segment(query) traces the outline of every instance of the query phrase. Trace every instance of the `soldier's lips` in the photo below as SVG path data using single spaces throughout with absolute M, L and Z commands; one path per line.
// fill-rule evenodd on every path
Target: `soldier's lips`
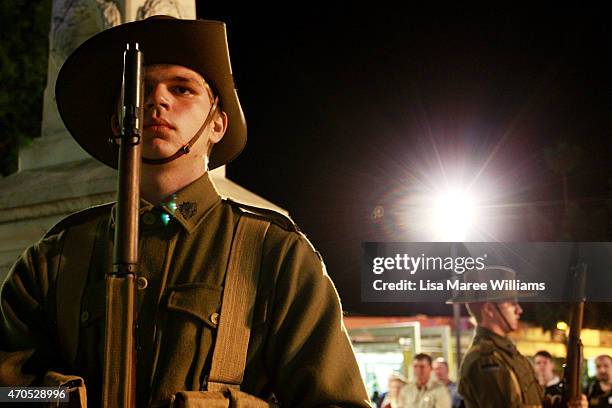
M 174 130 L 175 128 L 170 122 L 163 118 L 152 118 L 144 122 L 144 130 L 148 130 L 154 132 L 160 132 L 170 130 Z
M 167 134 L 174 130 L 174 127 L 173 127 L 169 125 L 154 125 L 144 126 L 144 132 L 150 135 L 158 136 Z
M 162 118 L 149 118 L 144 124 L 143 134 L 147 140 L 151 142 L 156 143 L 163 141 L 169 141 L 175 137 L 176 137 L 175 132 L 176 128 L 168 121 Z

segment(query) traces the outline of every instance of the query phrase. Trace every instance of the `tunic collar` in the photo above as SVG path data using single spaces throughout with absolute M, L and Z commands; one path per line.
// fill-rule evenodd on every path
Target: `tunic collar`
M 170 196 L 157 208 L 151 203 L 146 200 L 141 198 L 140 202 L 139 213 L 141 216 L 141 224 L 167 224 L 170 220 L 174 219 L 189 233 L 193 232 L 210 212 L 217 205 L 221 202 L 221 198 L 207 172 L 205 174 L 191 183 Z M 111 224 L 114 228 L 115 219 L 116 203 L 111 212 Z M 159 218 L 161 211 L 161 221 Z
M 480 339 L 485 338 L 493 342 L 498 348 L 503 350 L 511 354 L 515 352 L 516 348 L 513 342 L 507 337 L 503 337 L 483 327 L 477 326 L 476 332 L 475 339 Z
M 205 174 L 180 190 L 168 197 L 160 206 L 165 212 L 175 219 L 190 233 L 195 230 L 209 212 L 221 202 L 221 198 L 207 172 Z
M 434 378 L 433 374 L 432 374 L 427 382 L 424 386 L 420 387 L 417 385 L 416 380 L 413 384 L 415 388 L 419 391 L 423 392 L 424 391 L 428 391 L 439 386 L 443 385 L 441 382 Z
M 430 377 L 428 381 L 423 388 L 420 389 L 423 390 L 430 390 L 435 386 L 439 385 L 439 382 L 435 379 L 433 375 L 430 375 Z M 418 389 L 418 386 L 417 387 Z

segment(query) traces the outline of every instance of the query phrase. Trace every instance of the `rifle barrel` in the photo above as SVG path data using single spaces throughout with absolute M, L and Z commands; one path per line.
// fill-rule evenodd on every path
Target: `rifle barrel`
M 102 406 L 125 408 L 135 406 L 135 391 L 136 381 L 134 349 L 135 282 L 138 260 L 139 204 L 140 195 L 139 188 L 140 177 L 141 147 L 140 141 L 142 134 L 144 91 L 144 75 L 143 54 L 135 43 L 127 45 L 124 55 L 123 77 L 121 96 L 121 133 L 119 138 L 119 158 L 118 195 L 115 218 L 113 261 L 113 270 L 106 276 L 106 308 Z

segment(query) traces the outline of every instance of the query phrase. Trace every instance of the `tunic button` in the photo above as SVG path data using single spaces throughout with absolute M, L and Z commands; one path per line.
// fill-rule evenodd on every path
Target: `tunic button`
M 212 324 L 217 325 L 218 325 L 219 314 L 215 312 L 210 315 L 210 320 Z
M 137 279 L 137 287 L 140 291 L 141 290 L 145 289 L 148 285 L 148 281 L 145 277 L 141 276 L 140 275 Z
M 86 310 L 82 312 L 80 318 L 82 323 L 85 323 L 89 318 L 89 314 Z
M 144 223 L 148 225 L 151 225 L 155 223 L 156 219 L 155 215 L 149 212 L 146 212 L 142 217 L 143 224 Z

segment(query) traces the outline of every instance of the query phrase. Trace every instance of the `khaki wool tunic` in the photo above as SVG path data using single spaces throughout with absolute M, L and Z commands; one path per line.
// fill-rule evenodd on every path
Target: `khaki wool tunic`
M 238 204 L 221 198 L 206 174 L 175 194 L 169 202 L 157 208 L 143 200 L 140 209 L 140 252 L 138 302 L 136 322 L 137 406 L 144 406 L 165 399 L 182 390 L 201 390 L 209 372 L 220 309 L 225 274 L 235 227 L 243 211 Z M 90 407 L 98 405 L 100 399 L 104 333 L 105 296 L 104 276 L 112 264 L 113 210 L 109 205 L 86 210 L 64 220 L 41 241 L 26 250 L 13 267 L 2 287 L 0 331 L 0 385 L 39 384 L 48 371 L 81 376 L 85 379 Z M 367 396 L 351 346 L 344 328 L 338 295 L 316 251 L 288 218 L 266 210 L 261 210 L 271 223 L 263 244 L 262 262 L 242 390 L 264 398 L 273 393 L 283 406 L 297 407 L 326 406 L 368 407 Z M 66 237 L 86 242 L 72 232 L 80 225 L 95 236 L 90 263 L 77 273 L 87 273 L 81 288 L 57 293 L 62 263 L 69 264 L 71 254 L 61 252 L 68 245 Z
M 471 346 L 464 358 L 461 365 L 461 377 L 459 381 L 458 391 L 464 398 L 466 408 L 531 408 L 542 407 L 544 395 L 541 387 L 538 382 L 533 369 L 528 359 L 521 354 L 510 339 L 498 335 L 484 328 L 479 326 Z

